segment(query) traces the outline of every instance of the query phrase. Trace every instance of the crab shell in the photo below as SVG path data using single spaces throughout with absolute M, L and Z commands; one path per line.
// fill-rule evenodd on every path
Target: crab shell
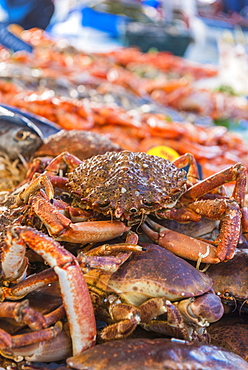
M 146 370 L 151 369 L 162 370 L 166 369 L 181 370 L 188 369 L 188 370 L 211 369 L 227 370 L 248 369 L 248 363 L 239 356 L 222 348 L 213 345 L 188 342 L 163 338 L 153 339 L 139 339 L 127 339 L 108 342 L 87 350 L 80 354 L 67 359 L 67 364 L 71 367 L 80 370 L 115 370 L 117 369 L 122 370 L 139 369 Z
M 182 193 L 186 190 L 186 172 L 179 169 L 169 161 L 159 157 L 149 155 L 145 153 L 137 153 L 126 151 L 120 152 L 108 152 L 102 155 L 95 156 L 82 162 L 73 172 L 68 175 L 69 181 L 67 185 L 70 190 L 75 197 L 76 205 L 82 208 L 91 209 L 105 215 L 110 215 L 122 220 L 130 220 L 166 207 L 173 207 Z
M 87 274 L 87 283 L 91 285 L 95 285 L 99 288 L 107 292 L 113 292 L 119 294 L 122 299 L 131 304 L 137 307 L 149 299 L 155 297 L 164 297 L 171 301 L 181 300 L 185 298 L 198 296 L 210 291 L 212 284 L 212 280 L 208 276 L 196 269 L 186 261 L 175 255 L 171 252 L 157 245 L 142 243 L 146 250 L 142 252 L 134 252 L 128 260 L 108 279 L 108 275 L 98 271 L 92 271 Z
M 224 263 L 218 264 L 219 266 L 211 265 L 206 272 L 207 275 L 210 276 L 213 281 L 213 288 L 218 296 L 225 301 L 235 304 L 236 301 L 239 301 L 244 304 L 248 297 L 248 249 L 241 249 L 235 251 L 234 257 L 230 260 Z
M 48 156 L 55 157 L 64 151 L 68 151 L 72 154 L 76 156 L 80 159 L 85 159 L 95 155 L 102 154 L 109 151 L 121 151 L 122 149 L 120 146 L 112 142 L 107 136 L 95 133 L 89 131 L 77 130 L 60 130 L 57 134 L 52 135 L 45 139 L 42 145 L 35 153 L 35 157 L 39 157 Z

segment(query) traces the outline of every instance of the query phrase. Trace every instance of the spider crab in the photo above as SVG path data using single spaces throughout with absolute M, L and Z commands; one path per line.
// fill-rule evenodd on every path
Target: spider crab
M 247 210 L 244 206 L 247 170 L 242 164 L 238 163 L 199 182 L 196 162 L 191 154 L 186 154 L 178 158 L 172 163 L 165 159 L 143 153 L 136 153 L 128 151 L 120 152 L 109 152 L 82 161 L 67 152 L 62 153 L 50 162 L 43 174 L 37 175 L 19 195 L 15 204 L 19 205 L 29 201 L 33 212 L 38 216 L 49 232 L 56 240 L 80 243 L 95 242 L 109 240 L 118 236 L 129 230 L 132 225 L 139 223 L 150 238 L 160 245 L 170 249 L 181 257 L 197 261 L 200 255 L 203 263 L 215 263 L 231 259 L 238 242 L 241 230 L 241 219 L 244 234 L 248 231 L 247 216 Z M 215 241 L 207 242 L 189 237 L 161 227 L 146 216 L 152 214 L 181 222 L 198 221 L 203 217 L 221 221 L 219 235 Z M 58 209 L 54 200 L 54 188 L 52 184 L 57 188 L 61 188 L 68 191 L 73 200 L 70 207 L 65 206 L 62 213 L 62 209 Z M 85 210 L 90 210 L 109 219 L 100 221 L 81 222 Z M 232 194 L 229 198 L 221 186 L 228 182 L 236 182 Z M 62 164 L 67 166 L 68 178 L 57 176 Z M 79 221 L 74 223 L 68 216 L 76 213 Z M 189 164 L 188 176 L 182 168 Z

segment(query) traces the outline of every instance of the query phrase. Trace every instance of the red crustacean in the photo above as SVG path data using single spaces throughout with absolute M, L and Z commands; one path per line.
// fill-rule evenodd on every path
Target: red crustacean
M 33 228 L 22 226 L 13 226 L 8 228 L 4 253 L 6 257 L 3 267 L 3 273 L 8 272 L 8 258 L 11 264 L 12 256 L 16 253 L 15 259 L 22 265 L 23 253 L 20 253 L 20 249 L 26 251 L 26 245 L 40 255 L 53 269 L 58 276 L 63 303 L 67 316 L 73 349 L 73 353 L 78 353 L 94 345 L 96 338 L 96 326 L 93 308 L 88 289 L 81 270 L 75 257 L 58 243 L 53 239 Z M 21 347 L 26 345 L 51 339 L 55 336 L 52 328 L 45 329 L 48 334 L 42 338 L 42 332 L 40 332 L 37 319 L 30 316 L 31 328 L 37 330 L 26 335 L 30 339 L 25 341 L 25 335 L 20 337 L 19 341 L 15 340 L 15 336 L 11 337 L 8 333 L 9 342 L 2 346 L 3 354 L 5 349 L 7 350 L 6 354 L 11 352 L 15 353 L 15 348 Z M 32 288 L 22 290 L 22 295 L 9 294 L 8 299 L 14 300 L 19 299 L 26 295 Z M 2 288 L 1 295 L 1 300 L 6 299 L 9 288 Z M 37 278 L 33 288 L 36 289 L 39 285 Z M 59 327 L 58 334 L 62 329 L 62 323 L 56 325 Z M 43 327 L 47 327 L 47 322 L 43 320 Z M 9 306 L 14 305 L 17 307 L 18 303 L 10 303 Z M 42 284 L 46 284 L 45 275 Z M 8 275 L 4 278 L 8 281 Z M 31 319 L 34 321 L 33 328 Z M 15 267 L 18 268 L 17 261 Z M 25 347 L 23 352 L 25 355 Z
M 47 228 L 50 234 L 58 240 L 83 243 L 108 240 L 128 231 L 133 224 L 142 223 L 142 227 L 151 239 L 168 248 L 172 248 L 174 252 L 185 258 L 199 260 L 199 253 L 203 257 L 202 261 L 208 263 L 217 263 L 221 261 L 231 259 L 236 248 L 241 230 L 241 218 L 244 234 L 247 228 L 246 216 L 247 212 L 244 203 L 246 184 L 246 168 L 239 163 L 201 181 L 197 181 L 197 167 L 193 157 L 189 154 L 176 159 L 173 164 L 161 158 L 141 153 L 135 153 L 127 151 L 122 151 L 118 153 L 110 152 L 82 161 L 68 153 L 63 153 L 51 162 L 44 173 L 34 179 L 17 197 L 17 204 L 23 204 L 29 200 L 33 211 Z M 164 229 L 154 222 L 145 217 L 152 213 L 165 218 L 173 219 L 180 222 L 199 221 L 202 216 L 216 220 L 221 220 L 219 236 L 212 244 Z M 72 206 L 85 210 L 89 210 L 108 216 L 112 220 L 82 222 L 74 223 L 64 215 L 49 201 L 54 193 L 50 180 L 58 186 L 68 190 L 73 198 Z M 231 197 L 212 193 L 225 184 L 235 181 L 235 186 Z M 68 179 L 56 177 L 61 161 L 70 165 Z M 192 183 L 187 182 L 185 171 L 179 169 L 190 163 L 188 178 Z M 39 190 L 44 187 L 47 195 L 45 197 Z
M 0 81 L 1 102 L 44 116 L 67 130 L 75 129 L 90 130 L 107 134 L 125 149 L 133 151 L 146 151 L 159 141 L 161 145 L 171 146 L 181 155 L 191 151 L 202 166 L 204 178 L 240 161 L 244 165 L 248 168 L 247 147 L 242 137 L 221 127 L 222 134 L 214 135 L 220 128 L 190 124 L 186 115 L 181 124 L 165 112 L 161 113 L 159 104 L 154 108 L 149 108 L 149 104 L 160 102 L 167 107 L 172 106 L 178 110 L 210 116 L 214 119 L 244 119 L 247 115 L 247 102 L 245 98 L 196 87 L 194 81 L 203 77 L 211 77 L 218 74 L 218 68 L 190 63 L 181 58 L 165 53 L 142 53 L 138 50 L 121 48 L 117 51 L 98 54 L 88 54 L 67 45 L 50 40 L 41 30 L 34 29 L 17 33 L 20 37 L 34 42 L 34 53 L 30 55 L 11 54 L 4 49 L 0 50 L 1 60 L 9 66 L 14 65 L 13 70 L 9 77 L 11 79 L 16 69 L 24 67 L 31 71 L 25 89 L 23 89 L 23 73 L 20 86 L 8 81 Z M 82 99 L 80 91 L 92 87 L 97 90 L 99 96 L 107 92 L 114 96 L 117 87 L 129 94 L 144 98 L 143 104 L 134 109 L 126 109 L 113 102 L 93 102 L 90 95 Z M 59 88 L 57 93 L 55 79 L 61 76 L 68 84 L 67 95 L 61 96 Z M 37 80 L 32 71 L 36 69 L 39 71 Z M 34 90 L 30 83 L 30 77 L 34 83 Z M 49 88 L 52 80 L 54 86 Z M 19 80 L 17 75 L 15 82 Z

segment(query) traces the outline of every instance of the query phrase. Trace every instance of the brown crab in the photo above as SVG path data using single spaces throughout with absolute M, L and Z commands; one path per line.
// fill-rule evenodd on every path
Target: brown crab
M 135 153 L 127 151 L 116 152 L 110 152 L 82 161 L 66 152 L 55 158 L 49 165 L 44 173 L 33 180 L 25 190 L 18 195 L 17 204 L 21 204 L 30 198 L 33 211 L 37 214 L 47 228 L 50 234 L 59 240 L 82 243 L 107 240 L 116 237 L 129 229 L 131 225 L 143 222 L 147 215 L 152 214 L 182 222 L 199 221 L 202 216 L 216 220 L 221 220 L 219 237 L 212 243 L 208 243 L 192 238 L 188 238 L 172 231 L 164 232 L 164 228 L 160 233 L 159 225 L 154 224 L 156 233 L 148 225 L 144 225 L 143 229 L 151 239 L 166 247 L 175 247 L 174 251 L 183 257 L 195 260 L 199 260 L 199 253 L 206 256 L 201 261 L 209 263 L 217 263 L 221 261 L 231 259 L 238 242 L 241 229 L 241 219 L 243 214 L 243 231 L 248 230 L 247 219 L 247 211 L 244 207 L 244 201 L 247 171 L 243 165 L 238 163 L 204 180 L 197 182 L 198 173 L 196 164 L 192 155 L 188 154 L 178 158 L 172 163 L 164 159 L 144 153 Z M 94 211 L 108 217 L 111 221 L 99 221 L 95 223 L 73 223 L 56 209 L 46 197 L 36 192 L 43 186 L 49 199 L 53 198 L 53 191 L 51 181 L 58 187 L 66 188 L 73 198 L 72 206 L 82 209 Z M 231 198 L 219 191 L 221 185 L 231 181 L 235 181 L 235 186 Z M 61 162 L 67 163 L 69 172 L 68 179 L 54 176 L 59 170 Z M 181 168 L 188 164 L 190 165 L 187 178 L 185 171 Z
M 35 159 L 33 160 L 26 177 L 26 181 L 31 179 L 34 173 L 38 172 L 41 173 L 52 159 L 62 153 L 68 151 L 82 160 L 86 159 L 99 154 L 102 154 L 113 151 L 118 152 L 122 150 L 122 149 L 119 145 L 112 142 L 107 136 L 88 131 L 73 129 L 75 130 L 61 130 L 57 133 L 46 138 L 41 146 L 34 154 Z
M 139 324 L 147 330 L 187 340 L 193 340 L 208 341 L 208 336 L 206 330 L 210 322 L 214 322 L 220 319 L 224 312 L 222 303 L 218 296 L 211 291 L 212 281 L 207 276 L 179 257 L 157 245 L 142 243 L 145 251 L 135 252 L 112 274 L 98 270 L 91 270 L 84 275 L 88 286 L 95 297 L 95 310 L 101 320 L 107 321 L 110 325 L 106 326 L 99 334 L 99 340 L 110 340 L 128 337 Z
M 218 296 L 222 299 L 226 312 L 234 311 L 235 309 L 239 310 L 247 307 L 248 295 L 248 249 L 236 249 L 234 256 L 231 260 L 223 264 L 219 264 L 218 266 L 212 265 L 207 269 L 206 273 L 213 281 L 213 288 Z
M 138 338 L 136 339 L 130 339 L 114 341 L 105 343 L 88 350 L 83 353 L 67 359 L 68 366 L 80 370 L 118 370 L 140 369 L 147 370 L 151 369 L 162 370 L 168 369 L 179 370 L 187 369 L 190 370 L 209 369 L 228 370 L 235 370 L 240 369 L 247 370 L 248 366 L 247 362 L 237 355 L 220 347 L 208 344 L 195 343 L 163 338 L 151 339 Z
M 248 341 L 247 337 L 248 331 L 248 319 L 247 314 L 242 312 L 242 316 L 238 313 L 225 314 L 218 322 L 214 323 L 209 326 L 208 330 L 211 340 L 211 344 L 220 346 L 240 356 L 248 362 Z
M 159 246 L 150 244 L 142 244 L 142 248 L 136 245 L 118 245 L 100 246 L 88 251 L 83 257 L 79 255 L 77 259 L 81 267 L 85 264 L 85 256 L 87 269 L 84 276 L 90 290 L 96 316 L 101 320 L 106 321 L 109 325 L 99 332 L 98 341 L 124 338 L 132 334 L 139 324 L 148 331 L 156 332 L 160 335 L 167 335 L 192 340 L 208 341 L 209 337 L 206 329 L 210 322 L 214 322 L 220 319 L 223 313 L 223 307 L 218 296 L 211 291 L 212 280 L 203 273 L 199 271 L 187 262 Z M 56 274 L 48 268 L 46 276 L 43 272 L 31 276 L 27 279 L 11 287 L 5 289 L 5 296 L 11 299 L 15 298 L 19 299 L 24 294 L 32 292 L 36 287 L 56 280 Z M 111 268 L 104 268 L 103 260 L 98 256 L 123 250 L 122 251 L 132 250 L 132 253 L 125 253 L 117 267 L 109 258 L 104 257 Z M 29 352 L 29 347 L 7 349 L 7 353 L 23 355 Z M 45 354 L 39 351 L 32 354 L 32 359 L 40 360 Z M 65 338 L 62 332 L 51 345 L 59 343 L 60 337 Z M 41 238 L 42 234 L 36 231 L 35 236 Z M 26 236 L 26 231 L 30 234 L 30 229 L 24 229 Z M 53 241 L 52 246 L 57 244 Z M 89 271 L 90 266 L 94 268 Z
M 118 152 L 122 150 L 120 146 L 112 142 L 107 136 L 92 132 L 88 131 L 73 129 L 75 130 L 61 130 L 57 133 L 52 135 L 45 139 L 43 144 L 41 146 L 35 153 L 35 157 L 42 157 L 46 156 L 55 157 L 61 153 L 67 151 L 76 156 L 81 160 L 89 158 L 98 154 L 103 154 L 107 152 L 115 151 Z

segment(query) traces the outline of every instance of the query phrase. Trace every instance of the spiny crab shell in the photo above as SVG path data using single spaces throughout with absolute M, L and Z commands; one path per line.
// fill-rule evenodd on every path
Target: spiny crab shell
M 178 168 L 168 160 L 141 152 L 120 151 L 122 152 L 108 152 L 102 155 L 98 155 L 84 161 L 72 172 L 68 176 L 69 181 L 67 185 L 75 198 L 74 204 L 82 208 L 91 209 L 97 212 L 122 220 L 142 219 L 143 216 L 159 210 L 163 208 L 170 208 L 174 206 L 180 196 L 186 189 L 186 172 Z

